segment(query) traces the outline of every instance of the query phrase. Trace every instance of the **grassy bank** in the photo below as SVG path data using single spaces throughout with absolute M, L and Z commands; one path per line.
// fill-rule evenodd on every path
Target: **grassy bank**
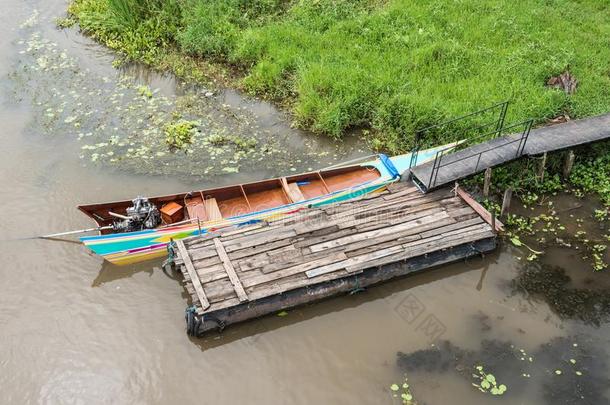
M 187 58 L 172 62 L 168 55 L 186 55 L 230 68 L 240 73 L 239 84 L 249 92 L 270 98 L 289 107 L 297 123 L 306 128 L 338 138 L 350 127 L 366 127 L 378 132 L 380 145 L 396 150 L 407 146 L 414 129 L 506 99 L 512 100 L 513 119 L 534 117 L 540 121 L 563 114 L 580 117 L 606 112 L 610 103 L 610 47 L 606 46 L 610 33 L 610 2 L 595 0 L 583 0 L 576 3 L 565 0 L 476 1 L 344 0 L 293 1 L 267 0 L 76 0 L 69 9 L 84 30 L 128 58 L 165 67 L 189 63 Z M 562 90 L 547 88 L 546 81 L 568 69 L 580 81 L 576 93 L 568 97 Z M 196 66 L 187 66 L 183 74 Z
M 595 0 L 518 0 L 514 1 L 438 0 L 332 0 L 303 1 L 291 0 L 74 0 L 69 9 L 69 16 L 79 23 L 82 30 L 118 52 L 124 60 L 140 61 L 160 69 L 172 70 L 180 76 L 193 80 L 217 79 L 275 101 L 289 109 L 298 125 L 339 139 L 350 127 L 366 128 L 374 147 L 393 153 L 411 149 L 414 130 L 507 99 L 511 101 L 508 122 L 533 117 L 539 123 L 564 114 L 577 119 L 610 110 L 610 10 L 610 2 Z M 610 154 L 603 147 L 593 156 L 578 156 L 573 180 L 584 190 L 597 191 L 607 205 L 610 200 Z M 573 95 L 547 85 L 548 79 L 568 70 L 579 82 Z M 431 143 L 443 142 L 443 134 L 438 134 Z

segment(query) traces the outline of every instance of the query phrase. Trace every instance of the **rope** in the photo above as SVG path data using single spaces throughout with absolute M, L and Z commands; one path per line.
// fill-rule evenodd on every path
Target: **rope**
M 349 293 L 349 295 L 353 295 L 360 292 L 364 292 L 365 290 L 365 288 L 360 286 L 360 284 L 358 276 L 356 274 L 355 279 L 356 285 Z
M 187 326 L 187 334 L 190 336 L 196 336 L 196 334 L 197 330 L 195 329 L 196 317 L 196 308 L 193 304 L 193 306 L 187 307 L 185 311 L 185 319 Z
M 176 242 L 172 239 L 169 240 L 171 241 L 167 244 L 166 249 L 168 253 L 168 257 L 167 258 L 162 265 L 163 268 L 169 267 L 168 266 L 173 268 L 175 264 L 175 261 L 177 246 Z

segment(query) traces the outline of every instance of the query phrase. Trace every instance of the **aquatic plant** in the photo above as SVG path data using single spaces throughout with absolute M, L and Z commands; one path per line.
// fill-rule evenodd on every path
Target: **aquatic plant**
M 165 140 L 168 145 L 172 148 L 181 149 L 192 143 L 193 136 L 198 132 L 197 127 L 200 124 L 196 121 L 192 121 L 180 120 L 180 121 L 168 123 L 164 126 Z
M 73 16 L 69 15 L 65 17 L 59 17 L 55 19 L 55 24 L 57 28 L 62 29 L 70 28 L 77 24 L 77 19 Z
M 585 192 L 592 192 L 598 194 L 606 207 L 610 207 L 610 152 L 610 142 L 604 142 L 593 146 L 589 152 L 577 160 L 570 177 L 570 182 L 581 189 Z
M 140 95 L 146 98 L 150 98 L 153 96 L 153 92 L 152 91 L 149 87 L 145 85 L 140 85 L 142 86 L 138 86 L 137 90 Z
M 463 378 L 466 384 L 471 384 L 489 394 L 494 395 L 491 391 L 495 385 L 496 397 L 509 392 L 514 401 L 528 403 L 528 399 L 518 396 L 533 386 L 542 388 L 542 403 L 551 405 L 581 403 L 584 396 L 591 404 L 606 403 L 608 365 L 604 347 L 606 343 L 604 339 L 599 338 L 595 340 L 586 335 L 555 338 L 528 352 L 506 341 L 492 340 L 481 340 L 480 350 L 465 349 L 443 340 L 433 347 L 406 353 L 397 353 L 397 366 L 405 372 L 416 372 L 427 380 L 442 381 L 445 373 L 457 374 Z M 497 375 L 490 376 L 489 370 L 498 370 Z M 556 374 L 554 370 L 560 370 L 562 374 Z M 500 372 L 502 384 L 498 381 Z
M 495 395 L 503 395 L 507 389 L 506 385 L 502 384 L 498 385 L 495 377 L 493 374 L 485 372 L 485 371 L 482 365 L 479 365 L 474 368 L 478 372 L 472 376 L 480 381 L 476 383 L 472 383 L 473 386 L 478 388 L 481 392 L 488 393 Z
M 400 386 L 397 384 L 391 384 L 390 389 L 394 398 L 398 398 L 399 397 L 403 404 L 408 405 L 417 405 L 417 402 L 414 400 L 410 385 L 409 385 L 407 376 L 404 381 Z

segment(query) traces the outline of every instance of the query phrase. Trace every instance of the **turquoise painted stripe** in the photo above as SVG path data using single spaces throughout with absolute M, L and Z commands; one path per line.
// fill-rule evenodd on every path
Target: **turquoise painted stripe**
M 80 241 L 99 240 L 116 238 L 118 234 L 110 234 L 106 235 L 88 236 L 80 237 Z M 119 234 L 124 236 L 126 235 L 133 236 L 143 235 L 152 233 L 156 233 L 159 231 L 152 229 L 147 230 L 137 231 L 126 233 Z

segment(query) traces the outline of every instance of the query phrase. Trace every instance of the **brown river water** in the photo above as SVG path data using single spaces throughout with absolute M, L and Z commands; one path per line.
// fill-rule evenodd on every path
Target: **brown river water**
M 80 203 L 154 195 L 252 180 L 323 165 L 371 153 L 353 137 L 340 145 L 291 128 L 286 117 L 267 103 L 245 99 L 235 91 L 183 87 L 172 78 L 136 66 L 115 70 L 111 65 L 113 55 L 73 30 L 56 31 L 53 20 L 64 13 L 65 1 L 3 0 L 0 16 L 0 159 L 2 214 L 0 225 L 0 403 L 251 404 L 399 404 L 389 387 L 408 378 L 412 395 L 418 404 L 609 404 L 610 283 L 606 273 L 595 273 L 575 248 L 550 247 L 539 261 L 527 262 L 525 249 L 503 244 L 494 254 L 439 268 L 355 294 L 288 311 L 286 316 L 272 316 L 228 328 L 223 334 L 192 340 L 185 333 L 184 313 L 187 298 L 179 282 L 160 269 L 160 261 L 119 268 L 107 264 L 77 243 L 60 243 L 26 238 L 41 234 L 90 227 L 91 223 L 74 208 Z M 204 146 L 185 155 L 163 152 L 154 128 L 175 110 L 181 104 L 186 116 L 199 120 L 206 132 L 255 137 L 258 145 L 248 153 Z M 602 234 L 590 216 L 597 204 L 593 198 L 555 197 L 563 221 L 576 227 L 576 218 L 583 218 L 592 235 Z M 508 388 L 504 395 L 496 397 L 472 387 L 477 364 Z M 155 93 L 151 98 L 140 93 L 143 84 Z

